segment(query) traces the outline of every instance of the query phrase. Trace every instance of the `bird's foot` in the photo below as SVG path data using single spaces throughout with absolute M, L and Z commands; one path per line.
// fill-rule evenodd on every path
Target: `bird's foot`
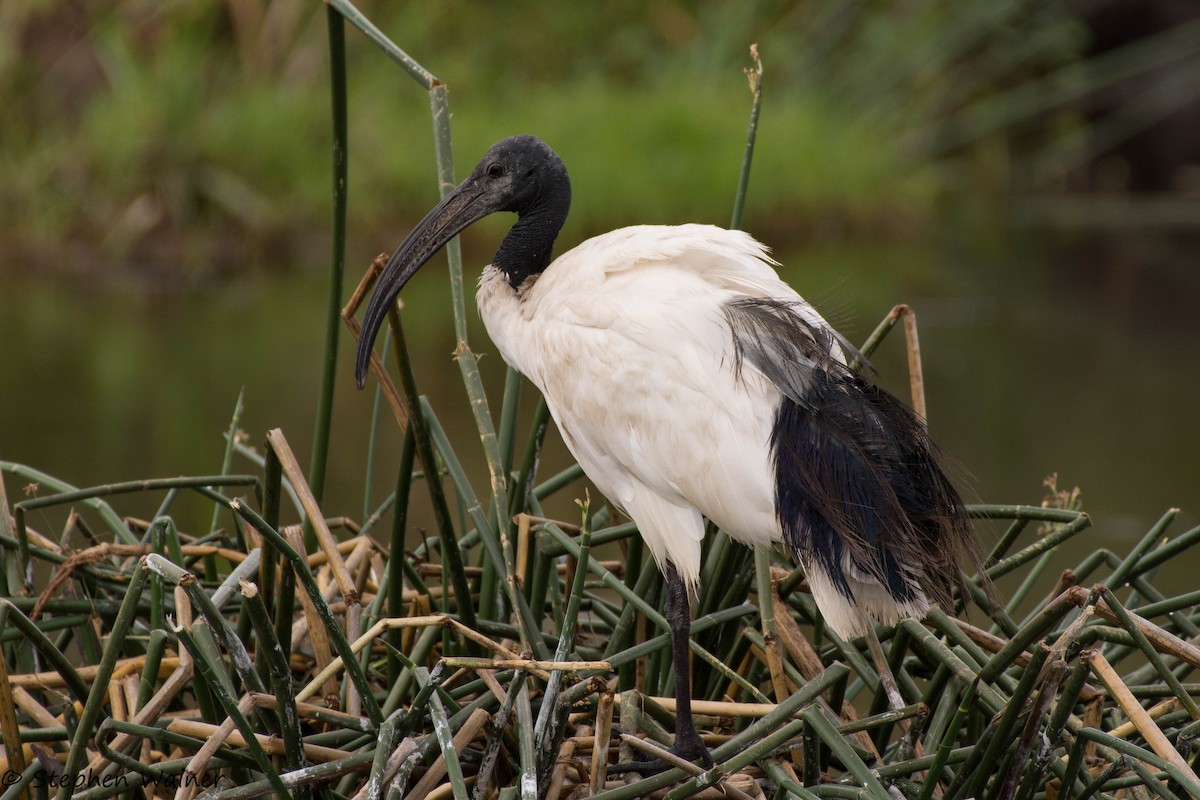
M 637 749 L 635 760 L 614 765 L 608 767 L 607 771 L 609 775 L 619 775 L 633 773 L 644 775 L 653 775 L 675 768 L 682 768 L 691 773 L 710 768 L 714 765 L 710 752 L 697 733 L 692 732 L 691 736 L 677 736 L 669 751 L 657 745 L 622 733 L 623 738 Z

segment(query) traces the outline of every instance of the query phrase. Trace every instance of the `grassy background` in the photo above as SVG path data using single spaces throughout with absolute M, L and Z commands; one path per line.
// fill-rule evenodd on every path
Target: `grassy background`
M 456 153 L 470 163 L 493 141 L 515 132 L 536 131 L 572 162 L 577 196 L 568 233 L 573 237 L 633 221 L 709 220 L 731 202 L 749 97 L 742 75 L 748 42 L 760 43 L 769 95 L 747 217 L 790 236 L 914 236 L 948 205 L 986 208 L 1007 191 L 1030 185 L 1023 171 L 1046 146 L 1080 139 L 1080 109 L 1040 102 L 1044 113 L 980 128 L 952 148 L 938 143 L 942 131 L 1012 89 L 1081 63 L 1088 35 L 1068 3 L 883 4 L 667 2 L 556 6 L 526 0 L 512 3 L 361 4 L 381 29 L 407 44 L 451 88 L 454 113 L 475 123 L 456 127 Z M 167 4 L 128 2 L 99 6 L 61 2 L 7 3 L 0 38 L 0 101 L 7 110 L 0 153 L 0 238 L 7 267 L 91 272 L 118 267 L 176 286 L 194 286 L 252 263 L 310 264 L 329 215 L 328 134 L 323 16 L 317 3 L 228 1 Z M 400 229 L 430 201 L 432 151 L 426 100 L 368 47 L 350 48 L 351 230 L 363 238 Z M 1084 70 L 1068 83 L 1090 81 Z

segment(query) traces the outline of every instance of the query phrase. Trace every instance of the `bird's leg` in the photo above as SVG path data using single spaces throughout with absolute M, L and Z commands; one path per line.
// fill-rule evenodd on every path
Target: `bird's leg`
M 695 727 L 691 709 L 691 689 L 689 659 L 689 646 L 691 611 L 687 587 L 672 563 L 668 562 L 664 571 L 666 596 L 665 601 L 665 614 L 672 634 L 672 659 L 675 672 L 676 734 L 670 752 L 683 760 L 709 767 L 713 766 L 713 760 Z M 607 770 L 611 776 L 630 772 L 649 774 L 665 771 L 676 765 L 661 759 L 616 764 Z
M 672 630 L 673 662 L 675 673 L 676 719 L 676 732 L 672 751 L 681 757 L 690 761 L 701 761 L 707 766 L 711 766 L 712 760 L 694 725 L 691 707 L 691 689 L 689 655 L 689 646 L 691 615 L 690 602 L 686 585 L 673 564 L 668 561 L 664 575 L 666 594 L 665 610 L 667 620 Z

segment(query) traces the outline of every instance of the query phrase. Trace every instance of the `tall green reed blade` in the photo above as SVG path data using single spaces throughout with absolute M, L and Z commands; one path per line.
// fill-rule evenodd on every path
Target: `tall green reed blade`
M 1052 762 L 1059 767 L 1059 779 L 1065 778 L 1066 767 L 1060 759 L 1055 758 L 1055 753 L 1072 712 L 1082 692 L 1089 673 L 1087 662 L 1078 658 L 1056 702 L 1038 748 L 1031 757 L 1017 800 L 1028 800 L 1043 783 L 1043 775 Z M 1062 785 L 1069 797 L 1072 786 L 1064 781 Z
M 28 564 L 31 555 L 28 546 L 28 540 L 21 546 L 15 532 L 2 470 L 0 470 L 0 537 L 18 541 L 18 558 L 14 559 L 10 558 L 4 560 L 3 570 L 0 574 L 0 591 L 5 596 L 15 596 L 22 593 L 24 582 L 22 575 Z
M 88 756 L 86 744 L 93 731 L 97 729 L 111 678 L 126 637 L 134 622 L 139 600 L 149 573 L 143 558 L 134 571 L 102 655 L 98 668 L 71 741 L 64 769 L 65 775 L 78 776 Z M 74 792 L 74 781 L 65 781 L 57 793 L 58 800 L 68 800 Z
M 454 480 L 458 495 L 463 501 L 480 534 L 482 542 L 497 563 L 515 565 L 511 536 L 500 534 L 498 543 L 496 533 L 491 527 L 460 463 L 426 398 L 420 397 L 413 419 L 420 417 L 426 421 L 431 439 L 435 441 L 448 471 Z M 506 571 L 503 586 L 516 614 L 523 645 L 533 649 L 539 659 L 548 658 L 548 651 L 538 634 L 538 624 L 523 595 L 516 587 L 516 568 Z M 464 614 L 463 621 L 469 625 L 467 618 Z
M 511 520 L 508 511 L 508 484 L 499 442 L 489 408 L 488 400 L 478 368 L 478 357 L 472 351 L 468 342 L 465 303 L 465 292 L 459 243 L 456 236 L 446 247 L 449 266 L 456 337 L 455 359 L 459 366 L 485 456 L 491 487 L 491 501 L 503 541 L 511 538 Z M 446 86 L 438 81 L 430 90 L 431 111 L 433 119 L 436 157 L 441 197 L 447 195 L 455 185 L 450 123 L 451 117 Z M 515 574 L 515 563 L 512 559 L 511 548 L 506 548 L 503 567 L 506 572 L 505 582 L 510 584 Z M 515 601 L 510 590 L 510 601 Z
M 512 488 L 510 511 L 512 516 L 527 508 L 533 489 L 537 467 L 550 419 L 549 409 L 544 397 L 539 397 L 538 404 L 533 416 L 527 441 L 520 468 Z
M 1129 552 L 1126 557 L 1106 580 L 1106 585 L 1113 589 L 1119 589 L 1134 576 L 1138 569 L 1139 563 L 1148 552 L 1161 543 L 1168 527 L 1179 513 L 1179 509 L 1173 508 L 1164 513 L 1161 517 Z
M 969 759 L 959 774 L 959 781 L 966 777 L 966 797 L 982 797 L 983 790 L 990 779 L 1003 780 L 996 768 L 1001 762 L 1003 753 L 1012 745 L 1011 735 L 1017 724 L 1028 700 L 1033 692 L 1042 667 L 1050 652 L 1048 647 L 1040 644 L 1034 650 L 1029 666 L 1023 671 L 1021 680 L 1012 695 L 1007 698 L 1007 707 L 995 724 L 991 741 L 986 748 L 981 746 L 976 748 L 975 758 Z M 948 794 L 953 796 L 957 787 L 952 785 Z
M 842 736 L 820 707 L 814 704 L 805 710 L 802 714 L 803 721 L 809 728 L 839 760 L 854 779 L 869 793 L 865 796 L 881 799 L 891 797 L 879 780 Z
M 151 554 L 146 557 L 146 565 L 158 575 L 181 587 L 208 623 L 216 639 L 229 655 L 235 670 L 247 690 L 264 693 L 266 688 L 254 667 L 248 652 L 231 624 L 224 616 L 194 575 L 157 554 Z
M 745 70 L 752 95 L 752 103 L 746 139 L 730 226 L 734 231 L 741 228 L 752 160 L 756 141 L 762 96 L 763 68 L 756 43 L 750 46 L 750 55 L 754 66 Z
M 227 475 L 232 467 L 232 459 L 236 446 L 238 428 L 244 405 L 245 388 L 242 387 L 239 392 L 226 436 L 226 444 L 220 474 Z M 216 532 L 219 523 L 221 508 L 218 506 L 213 509 L 212 521 L 209 527 L 209 532 Z
M 345 261 L 348 173 L 347 92 L 344 22 L 342 15 L 328 5 L 326 11 L 330 62 L 331 110 L 333 133 L 332 168 L 333 186 L 333 214 L 331 222 L 331 256 L 326 315 L 325 350 L 308 483 L 319 504 L 323 498 L 331 430 L 336 377 L 337 353 L 341 322 L 342 288 Z
M 522 378 L 516 370 L 509 366 L 506 373 L 501 409 L 499 435 L 499 447 L 500 467 L 506 478 L 511 479 Z M 485 556 L 482 560 L 483 574 L 480 584 L 480 598 L 479 615 L 486 619 L 497 619 L 497 583 L 502 580 L 500 566 Z M 511 527 L 500 518 L 494 522 L 497 528 L 503 526 L 511 531 Z M 509 511 L 508 518 L 515 516 L 512 509 L 512 498 L 510 494 L 508 502 Z M 498 513 L 498 507 L 493 507 L 493 517 Z M 528 565 L 518 565 L 516 569 L 524 568 Z
M 1178 536 L 1146 554 L 1138 563 L 1135 572 L 1141 574 L 1170 560 L 1200 542 L 1200 525 Z
M 491 487 L 491 505 L 498 523 L 503 529 L 502 538 L 506 540 L 510 525 L 507 479 L 500 445 L 490 413 L 487 396 L 478 369 L 477 358 L 468 343 L 464 285 L 459 241 L 456 236 L 446 245 L 457 343 L 455 355 L 470 402 L 488 468 Z M 433 75 L 392 43 L 346 0 L 331 0 L 330 6 L 362 30 L 429 92 L 440 195 L 445 196 L 455 184 L 451 135 L 451 118 L 446 87 Z M 510 557 L 505 563 L 496 565 L 497 569 L 503 567 L 508 582 L 516 570 Z M 468 611 L 460 607 L 460 613 L 474 617 L 474 608 Z M 484 610 L 492 611 L 490 601 Z M 426 464 L 427 474 L 433 474 Z
M 1011 800 L 1016 792 L 1018 782 L 1031 756 L 1035 737 L 1047 712 L 1057 693 L 1059 686 L 1067 674 L 1068 669 L 1061 657 L 1055 657 L 1045 667 L 1045 677 L 1029 712 L 1016 746 L 1004 771 L 1002 780 L 998 778 L 992 781 L 992 787 L 987 800 Z
M 416 450 L 416 444 L 411 420 L 405 431 L 397 474 L 394 511 L 389 546 L 386 612 L 388 616 L 398 617 L 404 614 L 403 592 L 408 560 L 404 548 L 404 544 Z M 387 673 L 390 685 L 399 677 L 400 663 L 389 654 L 387 662 Z M 387 638 L 396 648 L 400 646 L 402 633 L 398 628 L 388 632 Z
M 527 681 L 519 689 L 516 704 L 518 739 L 518 753 L 520 777 L 520 800 L 538 800 L 537 757 L 534 736 L 534 722 L 531 705 L 529 686 Z
M 138 692 L 137 703 L 137 708 L 142 710 L 152 698 L 154 693 L 162 658 L 169 640 L 169 636 L 163 628 L 155 627 L 150 632 L 147 644 L 145 660 Z
M 431 499 L 442 548 L 442 557 L 445 568 L 450 574 L 450 582 L 461 620 L 470 627 L 475 627 L 475 613 L 458 543 L 455 535 L 449 507 L 439 476 L 438 464 L 430 437 L 430 428 L 427 418 L 420 412 L 421 402 L 405 341 L 403 328 L 399 315 L 394 308 L 389 311 L 392 335 L 395 345 L 396 357 L 400 367 L 402 385 L 410 410 L 409 425 L 414 434 L 416 451 L 425 475 L 425 482 Z M 449 593 L 443 599 L 449 603 Z

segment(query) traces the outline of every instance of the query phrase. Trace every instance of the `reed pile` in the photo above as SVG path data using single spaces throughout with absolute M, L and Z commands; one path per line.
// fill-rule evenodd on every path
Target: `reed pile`
M 802 578 L 778 556 L 763 574 L 749 551 L 711 532 L 694 624 L 695 710 L 717 766 L 705 771 L 688 764 L 657 775 L 606 777 L 607 766 L 657 754 L 669 743 L 674 724 L 668 629 L 660 611 L 661 579 L 631 525 L 585 503 L 577 522 L 546 520 L 540 502 L 572 487 L 575 470 L 531 487 L 508 524 L 498 526 L 471 496 L 444 436 L 429 437 L 449 477 L 427 482 L 419 470 L 384 506 L 403 507 L 414 487 L 452 481 L 459 518 L 471 523 L 411 551 L 379 543 L 370 521 L 325 520 L 281 432 L 271 431 L 259 474 L 197 476 L 74 489 L 22 465 L 2 463 L 3 476 L 37 484 L 36 496 L 5 504 L 0 533 L 6 585 L 0 608 L 5 678 L 0 684 L 0 725 L 5 743 L 5 800 L 27 793 L 94 799 L 119 796 L 248 798 L 267 795 L 373 798 L 906 797 L 1051 798 L 1200 796 L 1193 740 L 1200 729 L 1199 684 L 1184 682 L 1200 662 L 1200 591 L 1167 598 L 1152 585 L 1156 568 L 1200 542 L 1200 527 L 1170 537 L 1171 509 L 1125 556 L 1097 550 L 1070 571 L 1047 574 L 1054 551 L 1090 525 L 1083 511 L 1048 506 L 972 506 L 972 516 L 1009 522 L 986 562 L 992 580 L 1024 575 L 1006 603 L 994 603 L 972 580 L 973 622 L 940 611 L 878 632 L 905 706 L 891 709 L 865 642 L 841 640 L 822 626 Z M 207 497 L 226 524 L 201 537 L 177 529 L 170 510 L 184 491 Z M 149 522 L 121 516 L 116 508 L 129 493 L 162 493 L 160 512 Z M 37 530 L 30 522 L 55 510 L 71 509 L 61 531 Z M 596 558 L 596 547 L 618 542 L 617 558 Z M 307 525 L 280 525 L 285 506 Z

